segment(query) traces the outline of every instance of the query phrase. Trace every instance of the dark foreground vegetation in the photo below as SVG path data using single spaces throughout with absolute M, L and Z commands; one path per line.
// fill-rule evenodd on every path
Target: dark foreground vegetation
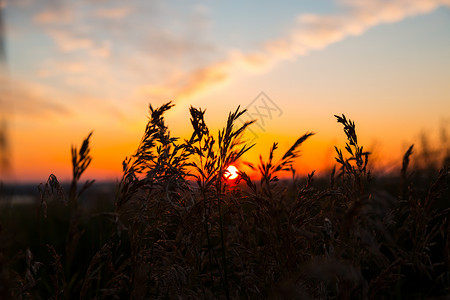
M 109 194 L 98 190 L 92 180 L 82 184 L 80 179 L 91 160 L 88 135 L 79 149 L 72 148 L 73 182 L 64 188 L 52 174 L 46 183 L 39 186 L 40 199 L 38 205 L 1 205 L 0 234 L 0 299 L 128 299 L 392 299 L 445 298 L 450 296 L 450 208 L 448 159 L 441 163 L 441 168 L 408 167 L 413 151 L 412 146 L 405 152 L 400 174 L 373 178 L 368 169 L 369 154 L 358 142 L 354 123 L 342 116 L 336 116 L 347 138 L 345 149 L 336 149 L 337 168 L 327 178 L 315 178 L 314 171 L 305 179 L 294 177 L 289 181 L 276 179 L 284 172 L 295 173 L 291 165 L 298 155 L 299 148 L 313 133 L 307 133 L 299 138 L 287 152 L 279 154 L 276 143 L 270 150 L 268 158 L 251 167 L 258 171 L 260 177 L 255 181 L 242 172 L 235 182 L 223 179 L 226 167 L 241 157 L 251 146 L 241 142 L 242 135 L 251 122 L 236 127 L 235 121 L 244 113 L 238 110 L 230 114 L 226 125 L 215 138 L 204 123 L 204 111 L 190 108 L 193 133 L 189 140 L 181 141 L 171 137 L 162 117 L 170 107 L 169 103 L 156 109 L 150 108 L 150 119 L 136 154 L 124 161 L 122 179 Z

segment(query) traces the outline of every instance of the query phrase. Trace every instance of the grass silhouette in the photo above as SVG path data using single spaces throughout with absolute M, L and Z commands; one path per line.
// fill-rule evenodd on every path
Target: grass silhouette
M 170 102 L 158 108 L 150 107 L 150 117 L 141 141 L 134 155 L 124 160 L 122 178 L 108 200 L 101 203 L 100 196 L 87 195 L 94 181 L 88 181 L 80 188 L 79 180 L 91 161 L 90 144 L 91 132 L 79 148 L 72 147 L 73 179 L 67 191 L 52 174 L 46 183 L 39 186 L 40 200 L 36 212 L 31 205 L 2 210 L 0 225 L 0 298 L 105 299 L 115 298 L 154 299 L 357 299 L 446 297 L 450 295 L 450 236 L 449 173 L 448 158 L 430 180 L 425 180 L 420 169 L 409 170 L 413 146 L 406 151 L 399 176 L 374 178 L 367 167 L 370 155 L 358 142 L 355 123 L 343 116 L 335 116 L 342 126 L 347 140 L 344 150 L 336 148 L 337 173 L 334 168 L 328 181 L 311 173 L 304 179 L 296 178 L 292 164 L 299 155 L 299 148 L 314 134 L 306 132 L 277 160 L 277 142 L 271 147 L 267 162 L 261 156 L 258 165 L 247 164 L 259 173 L 258 180 L 241 171 L 237 180 L 232 182 L 224 179 L 225 170 L 252 147 L 243 141 L 243 134 L 252 121 L 236 127 L 236 120 L 246 111 L 239 108 L 229 114 L 226 126 L 214 137 L 204 121 L 205 110 L 190 107 L 193 134 L 186 141 L 171 137 L 163 115 L 173 106 Z M 280 172 L 293 172 L 293 180 L 279 180 Z

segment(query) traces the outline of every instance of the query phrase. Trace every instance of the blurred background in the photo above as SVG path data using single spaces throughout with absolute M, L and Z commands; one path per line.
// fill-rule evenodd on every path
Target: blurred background
M 239 105 L 249 110 L 244 119 L 258 119 L 247 137 L 257 144 L 244 159 L 256 163 L 260 154 L 266 157 L 273 142 L 279 142 L 281 156 L 305 131 L 317 133 L 305 143 L 296 167 L 300 174 L 328 171 L 334 164 L 334 145 L 345 145 L 345 137 L 333 114 L 343 114 L 356 122 L 360 143 L 373 153 L 374 167 L 389 172 L 400 165 L 402 155 L 412 142 L 428 151 L 428 156 L 440 155 L 450 147 L 446 130 L 450 125 L 450 0 L 337 0 L 257 1 L 123 1 L 3 0 L 0 7 L 1 114 L 0 118 L 1 182 L 45 182 L 51 172 L 62 182 L 71 178 L 70 145 L 78 145 L 93 130 L 91 142 L 93 161 L 85 176 L 99 180 L 114 180 L 120 177 L 123 159 L 133 154 L 145 129 L 149 104 L 155 107 L 172 100 L 176 105 L 167 115 L 167 123 L 173 135 L 186 138 L 191 134 L 188 110 L 190 105 L 207 109 L 206 121 L 213 132 L 224 126 L 228 113 Z

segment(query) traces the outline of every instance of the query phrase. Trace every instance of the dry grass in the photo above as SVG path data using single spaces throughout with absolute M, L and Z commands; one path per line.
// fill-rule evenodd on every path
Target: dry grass
M 104 299 L 117 298 L 152 299 L 356 299 L 449 297 L 450 293 L 450 237 L 448 177 L 449 167 L 445 164 L 427 188 L 413 178 L 420 170 L 408 171 L 413 146 L 406 151 L 400 175 L 390 178 L 373 178 L 367 168 L 370 155 L 358 142 L 355 124 L 344 116 L 336 116 L 338 123 L 343 125 L 347 142 L 344 150 L 336 148 L 337 175 L 333 169 L 328 183 L 311 173 L 306 179 L 297 178 L 291 164 L 299 155 L 299 147 L 314 134 L 306 132 L 276 161 L 278 145 L 273 143 L 267 161 L 261 157 L 258 166 L 248 165 L 259 172 L 259 180 L 253 180 L 243 171 L 236 182 L 225 181 L 223 175 L 227 168 L 253 146 L 242 141 L 242 135 L 252 121 L 236 127 L 236 120 L 245 112 L 239 109 L 229 114 L 227 125 L 214 136 L 204 122 L 205 110 L 190 108 L 193 131 L 191 138 L 183 141 L 171 136 L 164 120 L 164 113 L 174 105 L 168 103 L 155 109 L 150 106 L 150 117 L 140 144 L 135 154 L 123 162 L 123 176 L 118 184 L 113 209 L 95 213 L 88 213 L 79 202 L 83 194 L 94 182 L 89 180 L 80 190 L 77 186 L 81 176 L 90 163 L 89 146 L 90 133 L 79 150 L 72 148 L 73 179 L 67 196 L 55 176 L 51 175 L 47 183 L 40 186 L 41 198 L 38 215 L 30 226 L 21 228 L 35 238 L 26 245 L 17 244 L 9 231 L 0 230 L 0 298 Z M 294 179 L 290 181 L 278 180 L 280 172 L 292 172 Z

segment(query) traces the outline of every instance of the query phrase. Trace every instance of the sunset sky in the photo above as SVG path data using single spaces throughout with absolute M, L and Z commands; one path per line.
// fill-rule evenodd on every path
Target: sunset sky
M 228 113 L 239 105 L 252 113 L 256 104 L 265 116 L 252 127 L 256 145 L 244 158 L 256 163 L 260 153 L 266 158 L 272 142 L 279 142 L 279 156 L 283 154 L 299 136 L 308 131 L 316 132 L 304 145 L 296 166 L 301 174 L 316 170 L 320 173 L 333 165 L 334 145 L 343 146 L 345 137 L 333 114 L 343 114 L 355 121 L 360 141 L 380 164 L 390 167 L 401 161 L 402 153 L 425 132 L 438 144 L 439 127 L 450 127 L 450 0 L 308 0 L 286 1 L 156 1 L 152 0 L 120 1 L 84 0 L 80 1 L 40 0 L 11 0 L 2 2 L 3 24 L 5 32 L 6 66 L 1 75 L 1 117 L 8 121 L 10 172 L 1 174 L 3 180 L 21 182 L 44 182 L 52 172 L 61 180 L 71 179 L 70 145 L 78 145 L 93 130 L 92 149 L 93 161 L 85 178 L 115 179 L 120 177 L 123 159 L 133 154 L 145 129 L 149 102 L 155 107 L 172 100 L 176 105 L 166 118 L 172 134 L 185 138 L 191 133 L 188 110 L 190 105 L 207 109 L 207 123 L 214 132 L 224 126 Z

